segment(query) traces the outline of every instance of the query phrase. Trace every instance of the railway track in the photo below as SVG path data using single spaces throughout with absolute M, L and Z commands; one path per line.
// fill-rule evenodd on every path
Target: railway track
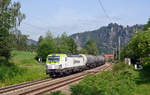
M 95 74 L 102 70 L 105 70 L 111 67 L 111 63 L 110 65 L 105 65 L 89 70 L 79 73 L 65 77 L 54 79 L 45 79 L 31 82 L 27 82 L 19 84 L 6 87 L 2 88 L 0 88 L 0 95 L 39 95 L 44 93 L 49 92 L 56 89 L 72 83 L 80 80 L 86 75 L 89 74 Z
M 18 84 L 5 87 L 1 88 L 0 89 L 0 94 L 2 94 L 6 92 L 7 92 L 21 88 L 29 86 L 40 83 L 50 80 L 53 80 L 51 79 L 41 79 L 43 80 L 38 80 L 34 81 L 26 82 Z

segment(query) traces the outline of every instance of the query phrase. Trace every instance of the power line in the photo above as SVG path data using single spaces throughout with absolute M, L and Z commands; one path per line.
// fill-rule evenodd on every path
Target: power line
M 102 0 L 98 0 L 99 4 L 105 15 L 108 19 L 112 21 L 112 20 L 108 14 L 107 13 L 101 1 Z

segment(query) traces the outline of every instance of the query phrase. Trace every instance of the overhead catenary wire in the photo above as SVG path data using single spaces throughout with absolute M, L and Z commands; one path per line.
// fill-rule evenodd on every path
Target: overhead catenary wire
M 106 17 L 107 19 L 108 17 L 108 20 L 112 21 L 112 20 L 108 14 L 107 13 L 101 1 L 102 0 L 98 0 L 98 2 L 100 6 Z
M 101 1 L 102 0 L 98 0 L 99 4 L 101 8 L 108 20 L 112 21 L 113 23 L 113 20 L 107 13 Z M 119 54 L 117 55 L 117 49 L 116 52 L 117 57 L 118 55 L 120 61 L 120 55 L 121 57 L 120 53 L 120 49 L 121 45 L 120 47 L 121 43 L 121 37 L 119 35 L 118 40 L 118 44 L 120 44 L 116 47 L 119 49 Z M 112 45 L 111 46 L 112 48 Z

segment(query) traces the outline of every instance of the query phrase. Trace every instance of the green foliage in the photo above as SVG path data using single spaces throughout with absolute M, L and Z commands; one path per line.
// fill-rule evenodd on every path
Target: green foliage
M 79 53 L 84 54 L 88 54 L 87 50 L 83 48 L 79 50 Z
M 124 58 L 130 58 L 134 57 L 133 54 L 134 56 L 134 52 L 130 49 L 129 45 L 124 46 L 121 50 L 120 55 L 121 55 L 121 59 L 123 62 Z
M 147 23 L 147 24 L 144 25 L 144 30 L 149 30 L 150 26 L 150 17 Z
M 33 44 L 29 45 L 28 45 L 26 49 L 28 51 L 33 52 L 37 51 L 37 45 Z
M 27 47 L 27 42 L 28 36 L 26 35 L 24 35 L 20 32 L 22 31 L 16 30 L 15 33 L 11 33 L 10 35 L 10 39 L 12 42 L 11 41 L 11 46 L 13 49 L 22 50 L 27 50 L 28 46 Z
M 150 64 L 150 57 L 144 57 L 142 60 L 144 61 L 141 63 L 147 64 L 145 65 Z
M 77 53 L 77 46 L 73 39 L 72 38 L 67 36 L 66 33 L 64 33 L 60 36 L 62 37 L 53 38 L 50 32 L 48 32 L 46 37 L 45 38 L 41 37 L 39 39 L 38 43 L 38 47 L 37 54 L 38 52 L 37 58 L 41 58 L 45 61 L 48 54 L 57 53 L 66 53 L 73 54 Z
M 133 36 L 128 45 L 129 46 L 127 46 L 121 51 L 122 59 L 126 57 L 133 58 L 133 59 L 137 59 L 141 60 L 141 58 L 147 57 L 150 52 L 149 53 L 150 49 L 150 30 L 145 30 L 147 31 L 137 31 L 135 35 Z
M 118 64 L 113 66 L 112 68 L 113 72 L 119 72 L 123 70 L 127 70 L 126 69 L 131 67 L 127 65 L 123 62 L 119 63 Z
M 71 53 L 72 54 L 77 53 L 77 46 L 73 39 L 70 37 L 68 37 L 66 33 L 63 33 L 60 37 L 56 38 L 57 52 L 58 53 Z
M 114 60 L 111 58 L 107 60 L 109 61 L 107 62 L 112 62 L 112 64 Z
M 137 32 L 135 36 L 134 36 L 129 44 L 129 45 L 135 54 L 136 56 L 140 58 L 140 57 L 144 57 L 148 56 L 150 49 L 150 30 L 148 31 L 138 31 L 138 34 Z
M 69 48 L 70 53 L 75 54 L 77 53 L 77 46 L 73 39 L 70 37 L 68 37 L 68 41 L 67 41 Z
M 40 36 L 38 40 L 38 44 L 43 40 L 43 36 Z
M 135 59 L 133 60 L 138 60 L 144 64 L 144 63 L 148 63 L 150 62 L 145 62 L 145 58 L 149 56 L 150 52 L 149 53 L 150 49 L 150 18 L 148 22 L 147 23 L 147 24 L 144 25 L 144 31 L 139 31 L 138 29 L 131 39 L 127 46 L 124 47 L 121 51 L 121 58 L 122 60 L 127 57 L 130 58 Z
M 11 53 L 12 56 L 11 61 L 16 64 L 19 65 L 24 66 L 22 65 L 26 66 L 30 66 L 37 65 L 39 64 L 35 59 L 34 61 L 34 57 L 38 54 L 35 53 L 22 51 L 13 50 Z
M 136 88 L 135 77 L 136 79 L 135 71 L 132 70 L 134 69 L 129 68 L 125 68 L 128 66 L 124 66 L 126 65 L 120 63 L 120 64 L 115 65 L 118 67 L 113 67 L 116 69 L 112 71 L 108 71 L 102 72 L 97 75 L 90 75 L 84 78 L 79 84 L 75 85 L 74 84 L 71 88 L 72 95 L 133 95 L 134 92 Z M 124 69 L 121 68 L 123 67 Z
M 71 93 L 72 91 L 71 95 L 99 95 L 99 94 L 101 91 L 97 88 L 95 78 L 97 77 L 95 76 L 90 75 L 92 76 L 87 76 L 83 81 L 76 85 L 73 85 L 71 88 Z
M 85 45 L 84 47 L 80 52 L 82 53 L 94 55 L 98 55 L 99 52 L 96 44 L 93 40 L 89 40 Z
M 45 78 L 49 77 L 45 74 L 45 64 L 39 63 L 34 59 L 36 55 L 36 53 L 20 51 L 14 51 L 14 49 L 11 53 L 12 56 L 10 60 L 9 61 L 11 62 L 4 61 L 6 62 L 0 63 L 0 87 L 3 86 L 14 84 L 20 83 L 23 82 L 36 80 Z
M 6 63 L 1 63 L 0 66 L 0 82 L 6 82 L 4 81 L 9 80 L 13 78 L 17 75 L 19 74 L 19 75 L 23 74 L 25 70 L 20 68 L 16 65 L 14 63 L 4 62 Z
M 16 30 L 16 28 L 25 17 L 25 15 L 20 12 L 20 7 L 21 7 L 19 2 L 16 2 L 12 3 L 11 0 L 1 0 L 0 3 L 0 56 L 4 56 L 7 60 L 10 56 L 11 44 L 12 39 L 11 41 L 10 36 L 10 32 L 13 32 L 11 31 Z
M 53 92 L 49 94 L 45 94 L 48 95 L 66 95 L 64 94 L 60 91 L 55 91 L 57 92 Z
M 136 71 L 138 72 L 138 78 L 136 80 L 137 84 L 137 88 L 135 94 L 133 95 L 150 95 L 150 72 L 149 74 L 150 70 L 149 67 L 150 69 L 150 64 L 144 64 L 144 68 L 141 70 Z
M 44 39 L 43 37 L 43 40 L 39 43 L 37 52 L 37 56 L 38 58 L 42 58 L 43 60 L 44 61 L 45 61 L 47 56 L 49 55 L 47 54 L 56 53 L 56 44 L 55 44 L 52 36 L 50 32 L 49 31 Z

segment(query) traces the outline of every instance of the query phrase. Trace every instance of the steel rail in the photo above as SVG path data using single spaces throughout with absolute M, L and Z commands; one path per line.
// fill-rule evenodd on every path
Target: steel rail
M 33 93 L 32 94 L 32 95 L 35 94 L 40 94 L 51 91 L 52 90 L 59 88 L 74 82 L 77 81 L 81 80 L 85 75 L 92 73 L 94 73 L 95 74 L 99 72 L 92 72 L 94 71 L 88 72 L 86 72 L 89 70 L 87 70 L 83 72 L 82 72 L 72 75 L 61 78 L 53 79 L 44 79 L 35 81 L 27 82 L 19 84 L 6 87 L 2 88 L 0 88 L 0 94 L 3 95 L 15 95 L 13 94 L 17 95 L 21 94 L 24 95 Z M 88 71 L 93 70 L 105 70 L 111 66 L 112 65 L 106 66 L 107 65 L 102 65 L 102 66 L 95 68 L 91 69 Z
M 39 95 L 43 94 L 47 92 L 50 92 L 51 91 L 59 88 L 67 85 L 78 81 L 84 78 L 85 75 L 87 75 L 87 73 L 84 74 L 79 76 L 73 77 L 75 78 L 70 78 L 66 80 L 60 81 L 59 83 L 55 83 L 51 85 L 44 86 L 40 88 L 32 90 L 32 91 L 21 94 L 24 95 Z M 108 69 L 111 65 L 107 66 L 104 66 L 100 68 L 97 68 L 101 71 Z M 97 72 L 89 72 L 88 74 L 92 73 L 97 74 L 99 73 Z

